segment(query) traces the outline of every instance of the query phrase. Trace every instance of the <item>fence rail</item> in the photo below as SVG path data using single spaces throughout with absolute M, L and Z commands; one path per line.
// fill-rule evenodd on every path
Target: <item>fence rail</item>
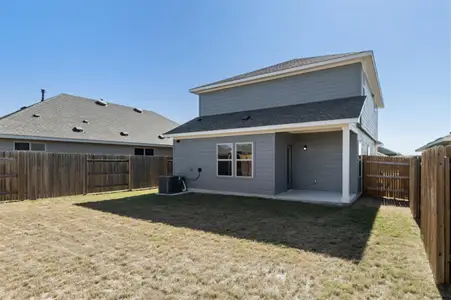
M 98 192 L 142 188 L 157 187 L 159 175 L 170 175 L 172 171 L 172 158 L 164 157 L 109 155 L 77 154 L 36 152 L 0 152 L 0 200 L 22 200 L 66 196 Z

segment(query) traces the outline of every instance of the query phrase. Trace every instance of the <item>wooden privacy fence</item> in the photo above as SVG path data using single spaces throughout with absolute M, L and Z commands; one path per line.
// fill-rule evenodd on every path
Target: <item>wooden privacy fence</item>
M 364 179 L 363 184 L 363 190 L 366 195 L 377 197 L 383 197 L 397 199 L 409 199 L 410 185 L 410 168 L 412 159 L 408 157 L 395 157 L 373 156 L 363 156 L 362 158 Z
M 421 194 L 419 206 L 420 228 L 425 248 L 436 283 L 451 283 L 450 264 L 450 242 L 451 234 L 450 211 L 450 187 L 451 183 L 450 174 L 450 167 L 451 147 L 447 147 L 439 146 L 423 152 L 421 158 Z
M 0 200 L 22 200 L 65 196 L 108 191 L 156 187 L 159 175 L 170 175 L 172 171 L 172 159 L 167 157 L 109 155 L 75 154 L 39 152 L 0 152 Z

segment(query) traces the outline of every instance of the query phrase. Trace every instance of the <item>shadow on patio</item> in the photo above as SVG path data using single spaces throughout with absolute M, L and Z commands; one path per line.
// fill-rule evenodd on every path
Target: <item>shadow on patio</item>
M 147 195 L 95 202 L 77 203 L 78 206 L 134 218 L 167 224 L 173 226 L 205 231 L 229 236 L 285 246 L 351 260 L 360 261 L 371 232 L 375 218 L 380 206 L 380 201 L 375 201 L 371 199 L 362 199 L 350 207 L 343 208 L 322 206 L 282 201 L 216 195 L 186 194 L 188 195 L 167 197 L 154 195 Z

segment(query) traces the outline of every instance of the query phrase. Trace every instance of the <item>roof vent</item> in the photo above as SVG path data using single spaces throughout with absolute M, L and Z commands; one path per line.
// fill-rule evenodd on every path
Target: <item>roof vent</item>
M 95 103 L 100 106 L 107 106 L 107 103 L 102 99 L 98 100 L 96 100 Z
M 248 116 L 243 116 L 241 119 L 244 121 L 246 121 L 250 119 L 251 117 L 247 115 Z
M 40 115 L 36 113 L 35 112 L 32 116 L 36 118 L 39 118 L 40 116 Z
M 23 106 L 19 109 L 22 110 L 23 110 L 27 108 L 27 106 Z
M 133 110 L 138 113 L 143 113 L 143 110 L 139 108 L 134 108 Z
M 72 130 L 75 132 L 83 132 L 83 128 L 78 126 L 74 126 Z
M 83 120 L 82 122 L 86 124 L 90 123 L 89 122 L 88 120 Z
M 202 121 L 202 118 L 198 118 L 197 121 Z
M 120 131 L 120 135 L 123 136 L 129 136 L 129 133 L 127 132 L 122 131 L 121 133 Z

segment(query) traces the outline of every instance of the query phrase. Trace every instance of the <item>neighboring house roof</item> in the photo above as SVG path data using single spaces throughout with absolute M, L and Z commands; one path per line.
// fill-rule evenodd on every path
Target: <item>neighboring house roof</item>
M 199 132 L 232 129 L 236 129 L 276 125 L 323 121 L 351 119 L 359 117 L 365 100 L 365 96 L 356 96 L 352 97 L 316 102 L 278 107 L 253 110 L 206 116 L 197 117 L 180 126 L 165 133 L 165 135 L 171 135 L 185 133 Z
M 451 143 L 451 133 L 447 135 L 436 139 L 431 142 L 430 142 L 415 150 L 416 152 L 420 152 L 433 147 L 435 146 L 444 145 L 450 145 Z
M 267 67 L 235 76 L 191 89 L 190 91 L 196 94 L 204 93 L 262 81 L 300 74 L 354 63 L 362 63 L 366 72 L 371 89 L 375 95 L 375 100 L 378 107 L 384 107 L 383 99 L 376 68 L 374 60 L 374 56 L 372 51 L 362 51 L 360 52 L 352 52 L 339 54 L 318 56 L 313 57 L 293 59 Z
M 380 146 L 377 148 L 377 152 L 383 155 L 388 156 L 401 156 L 401 154 L 384 147 Z
M 61 94 L 0 118 L 0 138 L 17 138 L 34 140 L 38 139 L 43 140 L 70 141 L 115 144 L 172 146 L 172 141 L 167 139 L 163 140 L 158 138 L 161 133 L 176 127 L 177 123 L 152 111 L 144 110 L 140 113 L 130 107 L 107 102 L 107 106 L 96 105 L 96 100 L 65 94 Z M 83 132 L 75 132 L 73 127 L 81 127 Z

